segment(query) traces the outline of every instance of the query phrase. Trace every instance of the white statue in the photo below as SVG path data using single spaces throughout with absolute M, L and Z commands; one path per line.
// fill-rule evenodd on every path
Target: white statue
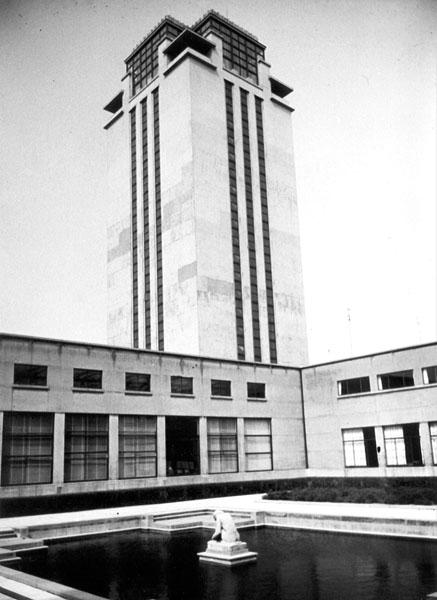
M 220 541 L 229 543 L 238 542 L 240 538 L 239 534 L 232 517 L 230 514 L 219 510 L 217 510 L 212 514 L 216 522 L 216 527 L 211 539 L 220 542 Z
M 233 519 L 231 515 L 220 510 L 216 510 L 213 514 L 216 525 L 212 538 L 208 543 L 206 551 L 198 553 L 199 561 L 219 564 L 227 566 L 231 566 L 254 562 L 257 560 L 257 553 L 248 550 L 246 542 L 239 541 L 241 540 Z

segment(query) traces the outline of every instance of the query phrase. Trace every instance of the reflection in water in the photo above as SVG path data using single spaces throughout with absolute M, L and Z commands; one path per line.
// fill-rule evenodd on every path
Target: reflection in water
M 437 543 L 279 529 L 242 530 L 242 539 L 248 543 L 250 549 L 259 552 L 258 563 L 231 568 L 199 562 L 196 553 L 204 549 L 211 532 L 186 532 L 169 536 L 152 533 L 127 533 L 51 545 L 47 551 L 24 557 L 22 567 L 24 571 L 60 582 L 114 600 L 292 600 L 422 600 L 429 593 L 437 590 Z
M 377 560 L 374 578 L 376 584 L 375 587 L 375 597 L 384 598 L 388 598 L 390 590 L 390 570 L 387 562 L 381 560 Z

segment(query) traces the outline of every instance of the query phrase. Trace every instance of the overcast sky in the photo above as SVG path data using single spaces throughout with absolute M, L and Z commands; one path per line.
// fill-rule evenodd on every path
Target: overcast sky
M 0 224 L 0 330 L 6 332 L 106 343 L 106 288 L 105 139 L 103 106 L 116 94 L 124 69 L 124 58 L 163 16 L 169 14 L 190 25 L 212 7 L 251 32 L 267 46 L 266 56 L 274 75 L 293 87 L 294 135 L 310 361 L 322 361 L 436 340 L 436 212 L 435 208 L 436 126 L 436 68 L 435 55 L 437 4 L 434 0 L 302 0 L 200 1 L 100 0 L 0 0 Z

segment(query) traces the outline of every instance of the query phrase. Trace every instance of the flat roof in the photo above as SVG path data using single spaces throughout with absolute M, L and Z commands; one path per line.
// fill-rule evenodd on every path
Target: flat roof
M 246 37 L 252 41 L 257 45 L 264 49 L 267 47 L 260 42 L 256 36 L 246 30 L 235 23 L 214 10 L 209 10 L 206 14 L 193 24 L 194 25 L 190 28 L 194 30 L 199 28 L 203 23 L 203 22 L 212 17 L 216 19 L 229 27 L 238 33 Z
M 111 351 L 111 350 L 133 352 L 159 356 L 165 356 L 185 359 L 223 363 L 236 364 L 240 366 L 271 368 L 302 371 L 308 369 L 340 363 L 347 362 L 383 355 L 429 347 L 433 346 L 437 346 L 437 341 L 392 349 L 367 354 L 329 361 L 301 366 L 296 366 L 283 364 L 248 361 L 233 359 L 208 356 L 185 354 L 180 353 L 147 349 L 128 347 L 130 346 L 115 346 L 107 344 L 50 338 L 0 332 L 0 341 L 8 339 L 13 339 L 31 342 L 49 343 L 76 346 L 88 347 Z
M 20 334 L 13 334 L 4 332 L 0 332 L 0 341 L 8 339 L 13 340 L 21 340 L 21 341 L 57 344 L 95 348 L 110 351 L 123 351 L 139 353 L 158 356 L 165 356 L 177 358 L 222 363 L 236 364 L 243 366 L 295 370 L 299 371 L 300 367 L 290 365 L 238 360 L 234 359 L 186 354 L 148 349 L 136 348 L 125 346 L 114 346 L 106 344 L 69 340 L 65 340 L 54 338 L 47 338 L 35 336 L 28 336 Z
M 325 366 L 338 363 L 346 362 L 383 355 L 423 348 L 437 345 L 437 341 L 431 342 L 409 346 L 392 349 L 356 356 L 319 363 L 304 366 L 299 368 L 302 370 L 309 369 L 317 367 Z

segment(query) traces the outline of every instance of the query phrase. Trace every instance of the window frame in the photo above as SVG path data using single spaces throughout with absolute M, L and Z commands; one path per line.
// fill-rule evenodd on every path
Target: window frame
M 428 426 L 429 430 L 431 448 L 431 452 L 433 461 L 433 465 L 437 465 L 437 421 L 429 422 Z M 436 430 L 435 435 L 432 430 L 432 426 L 436 426 L 435 427 Z
M 158 452 L 157 427 L 157 417 L 152 415 L 119 415 L 118 440 L 118 479 L 122 480 L 131 479 L 157 478 Z M 134 469 L 136 474 L 139 467 L 137 460 L 142 457 L 146 459 L 150 458 L 154 459 L 154 475 L 148 475 L 137 474 L 133 475 L 121 475 L 123 460 L 129 458 L 129 454 L 134 460 Z M 147 448 L 147 442 L 154 441 L 154 450 L 125 450 L 122 442 L 129 438 L 142 438 L 145 442 Z M 143 418 L 145 421 L 145 427 L 143 431 L 138 431 L 133 432 L 126 429 L 122 430 L 121 424 L 123 419 L 136 419 L 139 424 Z M 154 431 L 152 433 L 147 430 L 147 419 L 154 423 Z
M 233 473 L 239 472 L 238 434 L 237 418 L 227 417 L 207 417 L 207 447 L 208 469 L 208 474 Z M 220 465 L 220 467 L 225 459 L 228 458 L 235 460 L 235 469 L 231 470 L 212 470 L 210 465 L 212 460 L 218 456 Z M 213 421 L 218 421 L 222 426 L 224 421 L 228 422 L 232 421 L 235 426 L 234 432 L 230 433 L 219 431 L 215 433 L 210 432 L 209 428 Z M 230 441 L 234 442 L 234 447 L 230 450 L 221 448 Z M 214 444 L 214 440 L 219 447 L 217 450 L 211 448 Z
M 415 386 L 414 375 L 414 369 L 407 369 L 398 371 L 379 374 L 377 375 L 378 387 L 378 391 L 397 390 L 401 390 L 407 388 L 411 388 Z M 384 387 L 383 380 L 382 378 L 387 377 L 394 376 L 399 377 L 403 377 L 407 378 L 409 373 L 413 382 L 412 384 L 396 386 L 392 386 Z
M 358 377 L 343 379 L 337 381 L 337 393 L 339 397 L 343 396 L 356 395 L 367 393 L 371 393 L 370 376 L 362 376 Z M 355 392 L 343 391 L 343 388 L 348 386 L 343 384 L 353 383 L 351 382 L 360 382 L 360 390 Z M 368 385 L 368 389 L 362 389 L 365 381 Z
M 74 483 L 90 481 L 105 481 L 109 480 L 109 414 L 68 413 L 65 415 L 64 438 L 64 483 Z M 95 458 L 103 457 L 105 460 L 105 476 L 101 477 L 85 477 L 81 479 L 73 478 L 67 478 L 67 464 L 69 463 L 70 476 L 73 469 L 73 462 L 74 457 L 82 458 L 83 464 L 83 470 L 85 474 L 90 465 L 90 460 L 94 454 Z M 100 450 L 88 450 L 90 440 L 99 439 L 106 441 L 106 449 Z M 74 417 L 80 417 L 84 420 L 82 429 L 72 427 L 68 430 L 69 421 L 73 422 Z M 75 446 L 74 437 L 83 439 L 84 450 L 67 450 L 70 444 L 72 448 Z M 95 429 L 91 429 L 93 417 L 95 421 L 94 425 L 100 421 L 100 425 Z M 97 428 L 104 423 L 105 429 Z M 96 467 L 96 472 L 98 469 L 98 463 L 95 463 Z
M 193 377 L 182 376 L 178 375 L 172 375 L 170 383 L 170 392 L 172 396 L 181 396 L 194 397 L 193 389 L 194 391 L 193 382 Z M 184 385 L 189 382 L 190 384 L 190 391 L 183 391 Z M 180 389 L 175 389 L 176 382 L 180 384 Z
M 266 399 L 266 385 L 265 383 L 257 382 L 249 382 L 248 380 L 247 385 L 247 396 L 248 400 L 252 400 L 265 401 Z M 258 393 L 259 392 L 255 392 L 255 394 L 249 394 L 250 388 L 249 386 L 262 386 L 262 392 Z
M 1 475 L 1 487 L 6 487 L 30 485 L 34 486 L 37 485 L 52 484 L 53 480 L 54 444 L 54 413 L 48 412 L 41 413 L 37 412 L 5 411 L 3 418 L 3 438 L 1 450 L 1 460 L 2 464 Z M 40 462 L 46 461 L 49 466 L 50 476 L 45 480 L 38 481 L 6 482 L 7 476 L 11 477 L 11 468 L 14 457 L 20 459 L 23 467 L 20 474 L 29 476 L 32 465 L 38 458 Z M 13 419 L 21 417 L 23 421 L 22 425 L 22 429 L 29 428 L 31 418 L 36 416 L 46 420 L 49 427 L 46 432 L 39 432 L 25 431 L 13 433 Z M 29 444 L 33 451 L 35 447 L 35 440 L 43 441 L 44 437 L 47 441 L 48 439 L 51 452 L 37 455 L 32 452 L 27 453 L 23 451 L 29 448 Z M 21 438 L 21 454 L 12 452 L 17 438 Z M 8 448 L 8 441 L 10 453 L 6 455 Z M 10 420 L 9 424 L 6 422 Z
M 423 367 L 422 370 L 422 380 L 424 385 L 433 385 L 437 384 L 437 365 L 430 365 L 432 366 Z M 428 370 L 432 370 L 433 368 L 434 372 L 433 378 L 436 380 L 430 382 L 429 379 L 429 374 Z
M 82 390 L 94 392 L 103 392 L 103 370 L 99 369 L 73 368 L 73 391 L 82 391 Z M 87 385 L 82 385 L 76 378 L 81 372 L 83 376 L 87 373 L 100 374 L 100 385 L 91 386 Z
M 211 379 L 211 398 L 221 398 L 232 399 L 232 380 Z M 220 394 L 214 391 L 214 386 L 220 387 L 223 384 L 228 384 L 223 387 L 228 387 L 228 390 L 225 389 L 225 393 L 222 393 L 223 390 L 219 390 Z M 230 393 L 226 393 L 227 390 Z
M 376 443 L 376 435 L 374 426 L 368 427 L 358 427 L 346 428 L 341 430 L 342 438 L 342 443 L 344 459 L 344 465 L 346 469 L 355 468 L 379 468 L 378 447 Z M 346 450 L 346 444 L 351 444 L 352 448 L 354 463 L 357 462 L 356 457 L 355 446 L 359 444 L 365 460 L 365 464 L 347 464 L 348 460 L 348 454 Z M 351 431 L 361 432 L 361 439 L 345 440 L 345 433 L 353 432 Z M 373 452 L 376 464 L 369 464 L 371 461 L 371 454 Z M 371 431 L 369 430 L 373 430 L 372 436 L 365 435 Z M 370 445 L 372 442 L 372 448 Z
M 132 394 L 141 394 L 147 395 L 151 394 L 151 374 L 147 373 L 139 372 L 125 372 L 125 393 Z M 128 379 L 135 378 L 141 379 L 139 378 L 144 377 L 147 382 L 147 389 L 140 389 L 140 387 L 128 387 Z
M 385 426 L 383 428 L 384 445 L 385 449 L 386 466 L 391 467 L 420 467 L 425 465 L 423 455 L 419 423 L 415 422 L 413 423 L 407 423 Z M 402 440 L 403 445 L 401 449 L 405 457 L 405 462 L 388 463 L 390 454 L 387 450 L 387 440 L 395 440 L 394 449 L 395 449 L 396 461 L 398 461 L 398 452 L 399 440 Z M 410 441 L 415 438 L 420 450 L 420 462 L 413 460 L 408 461 L 408 454 L 412 454 L 413 449 Z M 402 437 L 399 436 L 387 438 L 386 433 L 389 429 L 394 429 L 395 428 L 402 428 Z M 410 435 L 406 436 L 406 428 L 412 428 L 412 426 L 417 426 L 417 435 L 414 436 Z
M 270 418 L 244 418 L 244 445 L 245 467 L 245 472 L 255 472 L 274 471 L 273 459 L 272 430 L 272 424 Z M 247 447 L 247 438 L 269 438 L 270 452 L 248 452 Z M 262 469 L 258 469 L 248 468 L 248 456 L 256 455 L 270 455 L 270 468 Z M 246 423 L 254 421 L 261 421 L 268 422 L 269 426 L 269 434 L 248 434 L 246 431 Z
M 13 380 L 13 386 L 17 387 L 36 388 L 47 389 L 47 385 L 48 369 L 47 365 L 38 365 L 26 363 L 14 363 Z M 16 381 L 19 379 L 18 372 L 22 367 L 24 372 L 27 368 L 29 370 L 42 370 L 44 374 L 42 378 L 45 383 L 32 383 L 31 378 L 29 374 L 26 381 L 26 377 L 21 381 Z

